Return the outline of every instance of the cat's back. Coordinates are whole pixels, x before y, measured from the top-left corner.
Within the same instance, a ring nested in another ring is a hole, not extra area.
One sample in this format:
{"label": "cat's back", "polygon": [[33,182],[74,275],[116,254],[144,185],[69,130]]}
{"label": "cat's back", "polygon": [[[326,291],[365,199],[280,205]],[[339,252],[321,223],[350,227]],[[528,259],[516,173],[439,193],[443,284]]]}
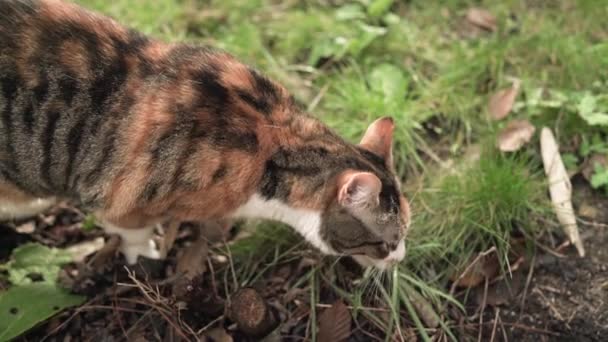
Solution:
{"label": "cat's back", "polygon": [[120,120],[135,102],[127,94],[129,68],[139,62],[137,49],[148,41],[146,37],[120,25],[110,18],[89,11],[69,2],[57,0],[1,0],[0,5],[0,182],[11,183],[32,194],[43,195],[52,193],[73,194],[98,183],[102,170],[110,164]]}

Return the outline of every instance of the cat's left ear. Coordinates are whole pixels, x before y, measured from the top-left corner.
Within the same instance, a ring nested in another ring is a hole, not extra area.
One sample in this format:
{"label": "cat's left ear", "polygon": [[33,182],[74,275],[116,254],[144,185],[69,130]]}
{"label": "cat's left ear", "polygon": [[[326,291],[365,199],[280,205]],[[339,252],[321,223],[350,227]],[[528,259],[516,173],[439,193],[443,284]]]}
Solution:
{"label": "cat's left ear", "polygon": [[373,122],[368,128],[359,145],[384,159],[388,167],[392,167],[392,140],[394,127],[394,123],[392,117],[383,117]]}

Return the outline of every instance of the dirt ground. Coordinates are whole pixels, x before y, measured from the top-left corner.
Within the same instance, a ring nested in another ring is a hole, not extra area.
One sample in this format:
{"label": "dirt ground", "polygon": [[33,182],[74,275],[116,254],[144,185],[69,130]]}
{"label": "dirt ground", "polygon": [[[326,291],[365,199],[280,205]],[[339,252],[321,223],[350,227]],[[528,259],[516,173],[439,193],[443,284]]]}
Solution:
{"label": "dirt ground", "polygon": [[[319,261],[313,254],[305,252],[298,258],[270,270],[253,286],[254,291],[239,297],[226,286],[227,279],[221,279],[221,265],[209,264],[214,271],[184,279],[174,276],[184,255],[172,252],[166,262],[145,261],[144,266],[127,273],[121,260],[115,253],[116,240],[110,239],[106,248],[87,260],[87,268],[83,263],[67,265],[61,276],[62,282],[75,292],[87,295],[88,301],[81,307],[69,310],[45,322],[22,337],[18,341],[168,341],[193,340],[192,336],[199,333],[200,339],[211,341],[229,341],[227,333],[236,341],[253,341],[262,339],[253,331],[242,332],[249,319],[258,328],[273,332],[266,340],[301,341],[310,335],[307,319],[310,314],[310,289],[305,287],[293,290],[291,284]],[[557,230],[552,234],[545,234],[537,242],[533,262],[516,269],[509,280],[492,281],[471,290],[465,301],[467,314],[451,314],[453,330],[461,341],[605,341],[608,330],[608,206],[607,198],[594,192],[584,183],[575,180],[576,207],[581,219],[581,232],[587,252],[585,258],[579,258],[574,248],[563,244],[563,235]],[[84,232],[78,224],[83,216],[68,208],[60,208],[46,216],[37,219],[34,226],[27,222],[17,223],[21,226],[29,224],[34,233],[16,233],[13,227],[1,226],[0,261],[5,261],[16,246],[32,240],[59,247],[69,246],[82,240],[103,236],[99,230]],[[382,333],[361,316],[355,322],[348,341],[366,341],[383,338]],[[178,247],[194,240],[194,226],[184,228],[175,240]],[[335,294],[322,286],[320,303],[333,303]],[[235,317],[242,310],[235,307],[236,296],[248,307],[246,317]],[[346,282],[352,276],[346,272],[331,281]],[[409,340],[417,340],[415,334],[409,334]],[[235,323],[240,319],[239,329]]]}
{"label": "dirt ground", "polygon": [[[538,243],[543,244],[534,258],[534,268],[523,270],[515,276],[510,288],[518,294],[506,304],[493,307],[486,307],[483,320],[482,340],[509,341],[606,341],[608,332],[608,224],[608,203],[606,197],[593,192],[586,184],[575,179],[575,205],[580,217],[584,223],[580,224],[581,233],[587,253],[584,258],[579,258],[573,246],[567,246],[557,253],[563,235],[557,234],[543,237]],[[502,299],[503,295],[488,292],[488,297],[497,296]],[[498,291],[510,292],[507,287],[502,286]],[[526,283],[531,271],[531,277],[526,290]],[[525,296],[523,308],[521,304]]]}

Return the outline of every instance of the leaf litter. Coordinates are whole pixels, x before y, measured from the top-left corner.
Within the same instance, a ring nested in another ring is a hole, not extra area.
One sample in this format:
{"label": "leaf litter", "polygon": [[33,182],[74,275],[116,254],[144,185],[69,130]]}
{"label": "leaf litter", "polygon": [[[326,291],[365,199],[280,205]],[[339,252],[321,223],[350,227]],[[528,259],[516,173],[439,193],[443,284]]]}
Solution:
{"label": "leaf litter", "polygon": [[531,140],[537,129],[527,120],[512,120],[507,125],[499,134],[497,138],[497,144],[500,151],[507,152],[514,152],[520,149]]}
{"label": "leaf litter", "polygon": [[338,300],[332,304],[332,306],[323,311],[323,312],[319,317],[319,329],[317,339],[320,342],[324,342],[345,341],[351,334],[351,329],[352,321],[350,313],[348,309],[342,300]]}
{"label": "leaf litter", "polygon": [[520,90],[521,82],[519,79],[515,79],[510,87],[505,89],[500,90],[493,94],[490,98],[488,105],[488,110],[492,119],[497,121],[505,118],[512,110]]}
{"label": "leaf litter", "polygon": [[497,30],[497,19],[492,13],[485,9],[479,8],[469,8],[466,13],[466,20],[470,23],[480,28],[488,31],[493,32]]}

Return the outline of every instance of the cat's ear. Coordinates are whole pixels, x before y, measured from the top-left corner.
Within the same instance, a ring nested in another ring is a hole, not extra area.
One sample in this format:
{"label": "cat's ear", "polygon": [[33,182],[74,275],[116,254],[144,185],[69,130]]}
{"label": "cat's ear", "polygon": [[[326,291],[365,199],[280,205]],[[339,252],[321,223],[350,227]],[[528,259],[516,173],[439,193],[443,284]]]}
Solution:
{"label": "cat's ear", "polygon": [[394,123],[392,117],[383,117],[373,122],[368,128],[359,145],[373,153],[383,158],[388,166],[392,166],[392,140],[394,127]]}
{"label": "cat's ear", "polygon": [[375,175],[368,172],[346,172],[339,177],[339,181],[338,200],[341,205],[347,207],[355,208],[378,202],[381,189],[381,180]]}

